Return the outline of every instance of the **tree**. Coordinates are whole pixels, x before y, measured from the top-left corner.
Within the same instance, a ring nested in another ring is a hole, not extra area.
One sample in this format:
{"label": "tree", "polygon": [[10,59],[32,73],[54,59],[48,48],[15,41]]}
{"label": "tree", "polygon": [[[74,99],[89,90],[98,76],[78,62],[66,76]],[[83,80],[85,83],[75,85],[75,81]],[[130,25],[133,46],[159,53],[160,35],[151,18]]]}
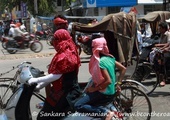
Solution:
{"label": "tree", "polygon": [[[73,9],[72,8],[73,6],[71,6],[72,3],[77,2],[78,4],[82,4],[81,0],[63,0],[64,3],[64,6],[63,7],[64,7],[64,9],[70,9],[70,12],[69,13],[71,16],[74,16],[74,14],[73,14]],[[75,6],[74,7],[75,7]]]}
{"label": "tree", "polygon": [[[5,11],[3,10],[7,7],[11,12],[13,8],[17,6],[19,6],[19,10],[20,9],[20,5],[21,1],[25,2],[26,4],[27,2],[28,10],[31,14],[35,15],[33,1],[31,0],[0,0],[0,11]],[[56,0],[37,0],[38,8],[38,15],[42,15],[47,16],[53,13],[55,10],[54,10],[56,6],[55,6],[54,2],[56,2]]]}

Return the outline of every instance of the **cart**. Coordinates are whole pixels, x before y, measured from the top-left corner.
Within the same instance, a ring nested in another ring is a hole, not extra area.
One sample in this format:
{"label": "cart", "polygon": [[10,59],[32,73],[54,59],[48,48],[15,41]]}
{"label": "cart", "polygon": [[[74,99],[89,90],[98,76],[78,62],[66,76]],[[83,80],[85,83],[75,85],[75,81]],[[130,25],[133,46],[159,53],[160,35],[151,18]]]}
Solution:
{"label": "cart", "polygon": [[120,12],[118,13],[110,14],[106,16],[104,16],[102,20],[96,24],[92,25],[89,26],[89,25],[76,22],[72,24],[72,32],[74,40],[76,31],[87,33],[94,33],[99,32],[104,33],[104,36],[107,42],[110,53],[111,54],[116,58],[116,60],[120,62],[126,66],[132,63],[132,56],[135,55],[133,54],[138,55],[138,44],[136,38],[136,25],[137,21],[135,13],[131,12],[131,13]]}

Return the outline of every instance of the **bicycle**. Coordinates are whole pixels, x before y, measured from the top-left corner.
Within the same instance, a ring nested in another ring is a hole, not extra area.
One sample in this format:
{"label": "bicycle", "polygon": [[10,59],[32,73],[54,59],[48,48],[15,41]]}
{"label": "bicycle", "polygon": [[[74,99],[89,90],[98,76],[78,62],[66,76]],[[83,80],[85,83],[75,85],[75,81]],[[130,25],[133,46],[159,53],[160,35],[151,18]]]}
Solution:
{"label": "bicycle", "polygon": [[[0,76],[6,75],[7,74],[16,69],[19,69],[14,73],[16,74],[12,77],[11,78],[7,77],[0,78],[0,109],[1,111],[0,110],[1,114],[4,109],[5,109],[8,102],[13,93],[17,90],[20,84],[21,84],[19,80],[20,79],[19,76],[21,72],[20,69],[20,67],[24,65],[25,64],[31,64],[31,62],[27,62],[25,61],[20,64],[16,66],[15,66],[10,70],[6,72],[0,74]],[[35,94],[36,97],[37,93],[36,92],[32,93]]]}
{"label": "bicycle", "polygon": [[[0,106],[4,106],[0,108],[0,110],[4,110],[4,111],[7,116],[17,120],[22,120],[20,119],[26,120],[31,119],[33,112],[31,115],[32,110],[30,107],[32,95],[35,95],[36,98],[43,102],[45,101],[45,97],[40,93],[35,92],[35,85],[31,86],[27,84],[27,82],[31,77],[28,71],[31,71],[31,75],[35,77],[36,77],[40,76],[41,71],[36,69],[31,66],[24,65],[26,64],[30,64],[30,62],[24,62],[15,68],[19,68],[18,69],[16,73],[18,77],[17,81],[19,81],[17,85],[17,89],[14,90],[12,95],[8,98],[7,103],[0,103]],[[113,107],[115,107],[117,113],[122,113],[124,119],[125,118],[134,118],[132,119],[140,118],[140,116],[131,116],[137,112],[143,112],[147,115],[143,117],[147,120],[149,120],[151,116],[150,115],[152,111],[152,108],[151,103],[147,95],[142,91],[137,88],[130,86],[127,84],[122,84],[121,89],[122,87],[122,91],[120,93],[118,92],[117,91],[116,96],[113,100],[112,99],[111,106],[107,106],[107,108],[113,110]],[[80,83],[80,85],[83,89],[87,83],[86,84],[82,83]],[[77,117],[72,114],[70,116],[66,116],[65,119],[69,118],[70,117]],[[10,111],[14,111],[11,113],[18,113],[16,114],[8,114],[12,112]],[[15,80],[11,82],[16,82],[16,78]],[[26,73],[28,74],[23,74]],[[140,106],[142,105],[143,107]]]}
{"label": "bicycle", "polygon": [[[17,88],[20,83],[19,84],[18,77],[18,73],[19,75],[18,70],[15,75],[13,76],[15,77],[10,78],[6,77],[2,78],[0,78],[0,109],[4,109],[5,108],[9,98],[10,98],[10,97],[14,92]],[[19,67],[17,66],[15,67],[14,67],[10,70],[4,73],[1,73],[0,76],[2,76],[9,73],[10,72],[16,69],[17,68]],[[21,64],[23,64],[22,62]]]}
{"label": "bicycle", "polygon": [[[167,69],[166,67],[161,65],[159,68],[155,63],[151,62],[142,62],[137,65],[136,69],[131,78],[141,83],[146,87],[148,91],[147,90],[146,94],[149,95],[155,90],[157,86],[160,86],[160,82],[162,82],[160,80],[162,76],[159,72],[158,68],[159,69],[164,69],[166,77],[167,79]],[[160,54],[160,55],[159,59],[162,64],[164,62],[163,57],[164,59],[162,51],[157,48],[153,50],[156,51],[154,52]]]}

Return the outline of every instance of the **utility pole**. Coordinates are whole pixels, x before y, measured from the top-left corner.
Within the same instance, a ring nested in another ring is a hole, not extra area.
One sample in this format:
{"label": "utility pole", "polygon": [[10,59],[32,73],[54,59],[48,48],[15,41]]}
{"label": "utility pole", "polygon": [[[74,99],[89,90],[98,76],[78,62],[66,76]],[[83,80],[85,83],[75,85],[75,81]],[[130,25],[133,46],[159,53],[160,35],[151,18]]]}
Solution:
{"label": "utility pole", "polygon": [[34,0],[34,14],[35,16],[39,13],[38,12],[37,0]]}
{"label": "utility pole", "polygon": [[35,23],[37,27],[38,20],[37,19],[38,9],[37,0],[34,0],[34,11]]}

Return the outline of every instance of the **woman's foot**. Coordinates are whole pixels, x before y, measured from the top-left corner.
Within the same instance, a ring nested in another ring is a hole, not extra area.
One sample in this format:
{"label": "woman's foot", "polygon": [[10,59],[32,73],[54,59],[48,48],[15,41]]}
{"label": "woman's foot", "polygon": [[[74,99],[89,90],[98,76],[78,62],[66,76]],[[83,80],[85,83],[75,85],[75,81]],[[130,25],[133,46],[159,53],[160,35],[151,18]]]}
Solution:
{"label": "woman's foot", "polygon": [[164,80],[160,82],[160,86],[163,86],[161,87],[165,86],[165,80]]}

